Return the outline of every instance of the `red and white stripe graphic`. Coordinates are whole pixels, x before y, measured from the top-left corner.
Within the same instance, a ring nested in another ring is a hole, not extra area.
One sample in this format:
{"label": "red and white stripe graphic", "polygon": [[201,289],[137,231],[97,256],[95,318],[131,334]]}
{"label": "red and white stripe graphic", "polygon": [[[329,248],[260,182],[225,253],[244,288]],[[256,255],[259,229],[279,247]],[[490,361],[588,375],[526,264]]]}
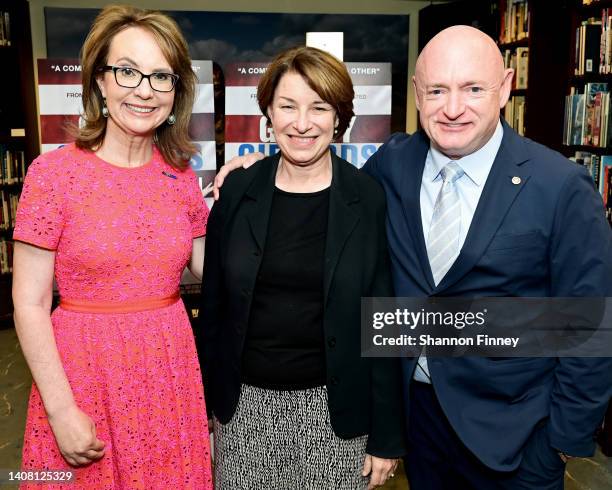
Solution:
{"label": "red and white stripe graphic", "polygon": [[[341,142],[332,144],[336,153],[356,166],[360,168],[389,135],[391,118],[391,63],[357,63],[351,62],[346,65],[354,85],[355,97],[353,102],[355,115]],[[257,85],[269,63],[236,63],[228,66],[225,72],[226,86],[225,111],[225,154],[226,160],[236,156],[258,151],[268,155],[276,153],[278,148],[257,103],[256,93]]]}

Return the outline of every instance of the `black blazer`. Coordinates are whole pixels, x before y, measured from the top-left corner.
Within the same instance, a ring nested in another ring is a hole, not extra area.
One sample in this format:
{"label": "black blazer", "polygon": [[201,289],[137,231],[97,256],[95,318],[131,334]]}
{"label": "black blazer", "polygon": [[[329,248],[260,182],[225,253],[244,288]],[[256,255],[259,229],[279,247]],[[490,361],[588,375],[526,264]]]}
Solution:
{"label": "black blazer", "polygon": [[[324,288],[324,325],[328,405],[332,427],[339,437],[348,438],[368,434],[367,453],[381,457],[396,457],[405,454],[404,423],[400,367],[397,359],[365,358],[360,357],[360,297],[365,296],[393,296],[385,227],[385,198],[382,188],[372,179],[332,153],[332,179],[325,253]],[[201,311],[202,331],[198,341],[204,364],[204,370],[209,408],[222,424],[230,421],[238,403],[241,381],[241,363],[244,340],[248,325],[253,291],[262,258],[280,154],[276,154],[246,169],[235,170],[226,180],[220,200],[214,205],[208,220]]]}

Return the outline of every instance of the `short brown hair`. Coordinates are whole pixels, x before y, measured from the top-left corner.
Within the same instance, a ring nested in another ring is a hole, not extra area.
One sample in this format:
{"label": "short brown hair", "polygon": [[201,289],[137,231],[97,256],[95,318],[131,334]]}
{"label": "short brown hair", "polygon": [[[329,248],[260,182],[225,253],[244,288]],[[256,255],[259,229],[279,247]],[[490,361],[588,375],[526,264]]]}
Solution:
{"label": "short brown hair", "polygon": [[319,49],[310,47],[295,47],[280,53],[271,63],[258,84],[257,97],[260,109],[270,122],[267,112],[273,100],[276,88],[282,76],[288,72],[294,72],[302,76],[311,89],[315,91],[323,100],[334,108],[338,119],[338,123],[336,139],[341,138],[348,127],[353,116],[353,104],[354,92],[352,82],[344,63],[328,53]]}
{"label": "short brown hair", "polygon": [[190,158],[198,150],[189,137],[188,126],[192,111],[197,77],[193,72],[187,44],[176,22],[168,16],[158,11],[148,11],[125,5],[112,5],[104,8],[96,18],[81,50],[82,80],[83,90],[82,94],[84,125],[76,131],[76,145],[81,149],[96,150],[103,142],[106,130],[106,118],[102,116],[103,98],[96,81],[102,67],[106,65],[111,42],[118,33],[129,27],[140,27],[152,34],[172,69],[180,77],[176,85],[173,110],[177,122],[173,125],[163,124],[155,129],[155,142],[166,161],[178,169],[186,167]]}

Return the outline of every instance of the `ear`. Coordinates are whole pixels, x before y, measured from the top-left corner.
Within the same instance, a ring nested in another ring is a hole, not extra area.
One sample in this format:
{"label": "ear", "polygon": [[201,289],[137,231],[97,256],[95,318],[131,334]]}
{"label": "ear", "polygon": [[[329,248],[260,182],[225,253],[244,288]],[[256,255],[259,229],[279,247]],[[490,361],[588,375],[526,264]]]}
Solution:
{"label": "ear", "polygon": [[412,76],[412,82],[415,100],[415,103],[417,110],[420,110],[420,102],[418,89],[417,87],[416,76]]}
{"label": "ear", "polygon": [[337,116],[335,117],[334,128],[337,128],[339,125],[339,120]]}
{"label": "ear", "polygon": [[512,82],[514,71],[512,68],[504,69],[504,75],[502,83],[500,90],[500,98],[499,102],[500,106],[500,110],[504,108],[508,101],[512,87]]}
{"label": "ear", "polygon": [[95,80],[98,87],[103,97],[106,98],[105,89],[104,77],[104,73],[101,73],[96,75]]}

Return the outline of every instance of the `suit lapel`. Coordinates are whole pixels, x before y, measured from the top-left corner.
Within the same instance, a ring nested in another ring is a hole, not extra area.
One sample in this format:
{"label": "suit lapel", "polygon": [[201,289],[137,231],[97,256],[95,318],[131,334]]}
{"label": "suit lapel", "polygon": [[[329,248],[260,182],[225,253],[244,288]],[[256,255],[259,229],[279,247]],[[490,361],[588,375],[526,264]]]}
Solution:
{"label": "suit lapel", "polygon": [[437,287],[436,293],[446,289],[458,281],[473,268],[484,252],[500,226],[510,207],[529,179],[530,175],[530,167],[521,165],[530,158],[524,152],[524,143],[516,133],[504,122],[504,136],[475,211],[466,239],[459,256]]}
{"label": "suit lapel", "polygon": [[418,261],[421,267],[422,276],[428,284],[428,289],[433,290],[435,286],[427,254],[422,222],[420,202],[420,192],[425,163],[429,147],[429,141],[423,132],[419,131],[411,141],[412,148],[407,148],[406,155],[410,156],[408,161],[403,163],[403,172],[401,186],[399,190],[402,202],[402,206],[409,232],[417,254]]}
{"label": "suit lapel", "polygon": [[326,304],[335,270],[346,242],[359,221],[359,217],[352,207],[353,204],[359,201],[358,187],[355,176],[351,174],[350,169],[345,168],[343,164],[336,155],[332,153],[332,182],[330,190],[328,222],[325,251],[324,276],[324,304]]}
{"label": "suit lapel", "polygon": [[258,164],[260,167],[258,174],[253,180],[246,193],[246,197],[255,201],[246,215],[253,237],[261,253],[264,247],[267,232],[271,206],[275,187],[274,183],[278,164],[280,157],[280,153],[277,154]]}

